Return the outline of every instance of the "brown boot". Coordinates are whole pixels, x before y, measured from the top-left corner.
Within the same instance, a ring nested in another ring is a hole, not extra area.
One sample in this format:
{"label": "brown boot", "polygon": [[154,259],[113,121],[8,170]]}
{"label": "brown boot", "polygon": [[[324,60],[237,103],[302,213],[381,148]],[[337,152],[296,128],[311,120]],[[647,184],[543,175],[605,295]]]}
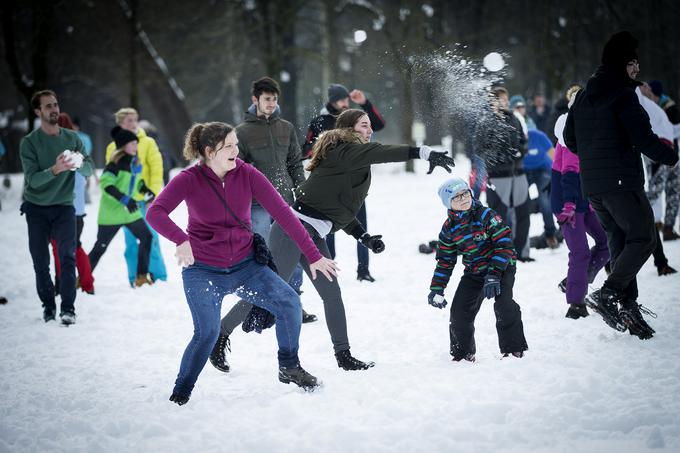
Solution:
{"label": "brown boot", "polygon": [[149,273],[145,274],[138,274],[136,278],[135,285],[135,287],[140,287],[146,284],[151,285],[153,285],[154,282]]}
{"label": "brown boot", "polygon": [[663,226],[663,241],[671,241],[675,240],[680,239],[680,235],[679,235],[673,231],[673,227],[668,225]]}

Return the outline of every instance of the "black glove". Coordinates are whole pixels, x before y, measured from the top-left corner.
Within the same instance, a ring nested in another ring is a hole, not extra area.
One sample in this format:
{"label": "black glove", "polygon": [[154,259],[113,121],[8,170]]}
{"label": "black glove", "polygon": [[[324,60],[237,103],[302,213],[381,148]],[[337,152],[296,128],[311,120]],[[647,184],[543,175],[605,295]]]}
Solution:
{"label": "black glove", "polygon": [[136,201],[133,199],[127,196],[125,196],[120,200],[121,202],[127,209],[130,213],[133,213],[138,210],[138,206]]}
{"label": "black glove", "polygon": [[455,165],[454,159],[448,156],[445,152],[441,152],[431,151],[428,158],[429,164],[429,170],[426,174],[431,174],[435,167],[439,166],[444,168],[448,173],[451,173],[449,166],[454,167]]}
{"label": "black glove", "polygon": [[428,296],[428,303],[434,307],[441,309],[447,306],[447,302],[442,293],[431,291]]}
{"label": "black glove", "polygon": [[372,236],[368,233],[364,233],[360,238],[360,242],[365,246],[373,251],[373,253],[381,253],[385,248],[385,244],[381,239],[382,235],[378,235]]}
{"label": "black glove", "polygon": [[150,203],[155,199],[156,195],[154,192],[149,189],[143,181],[142,182],[139,191],[143,196],[144,201],[148,203]]}
{"label": "black glove", "polygon": [[487,274],[484,279],[483,294],[486,299],[490,299],[494,298],[499,295],[500,295],[501,291],[500,277],[496,275],[491,274]]}

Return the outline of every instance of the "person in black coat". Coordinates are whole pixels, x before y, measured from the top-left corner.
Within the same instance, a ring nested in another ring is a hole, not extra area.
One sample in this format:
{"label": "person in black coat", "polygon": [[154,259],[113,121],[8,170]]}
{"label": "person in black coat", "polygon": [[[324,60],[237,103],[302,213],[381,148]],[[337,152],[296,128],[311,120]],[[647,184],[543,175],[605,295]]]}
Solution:
{"label": "person in black coat", "polygon": [[640,104],[634,89],[640,83],[635,81],[639,68],[636,50],[638,42],[628,31],[622,31],[612,36],[605,45],[602,56],[602,63],[588,82],[585,89],[579,92],[567,118],[564,135],[567,147],[579,156],[581,184],[584,195],[588,197],[607,235],[611,258],[611,272],[601,289],[590,295],[593,309],[602,315],[608,325],[619,330],[627,328],[631,334],[643,339],[651,338],[654,331],[645,321],[639,311],[636,275],[654,250],[656,238],[653,212],[644,190],[644,176],[641,153],[662,164],[675,165],[678,161],[677,153],[662,142],[652,131],[649,118]]}

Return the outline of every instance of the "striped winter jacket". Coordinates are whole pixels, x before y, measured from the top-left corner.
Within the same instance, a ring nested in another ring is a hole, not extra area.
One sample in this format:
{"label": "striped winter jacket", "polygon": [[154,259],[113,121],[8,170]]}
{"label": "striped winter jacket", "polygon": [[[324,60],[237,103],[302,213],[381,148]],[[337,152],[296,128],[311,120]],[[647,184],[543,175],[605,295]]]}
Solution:
{"label": "striped winter jacket", "polygon": [[458,255],[462,255],[465,273],[484,276],[488,273],[502,274],[508,266],[515,265],[516,255],[511,236],[512,232],[500,216],[474,199],[471,209],[467,211],[458,211],[448,210],[448,217],[440,231],[437,256],[437,263],[431,284],[430,291],[443,292],[448,283],[457,260]]}

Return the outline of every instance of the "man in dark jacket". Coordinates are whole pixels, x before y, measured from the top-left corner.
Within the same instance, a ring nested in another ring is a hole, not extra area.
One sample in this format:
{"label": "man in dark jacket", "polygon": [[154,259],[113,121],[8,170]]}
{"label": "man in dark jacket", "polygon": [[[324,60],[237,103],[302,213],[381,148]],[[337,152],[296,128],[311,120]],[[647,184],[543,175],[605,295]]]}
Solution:
{"label": "man in dark jacket", "polygon": [[[371,123],[371,127],[374,132],[384,129],[385,122],[375,106],[373,106],[362,91],[355,89],[350,93],[342,84],[331,84],[328,89],[328,102],[317,117],[310,122],[309,128],[303,148],[303,154],[307,157],[311,157],[312,147],[321,133],[335,128],[335,123],[338,116],[350,107],[350,100],[360,106],[367,114]],[[375,282],[369,271],[369,256],[366,248],[358,244],[357,249],[358,266],[357,271],[357,280]],[[331,258],[335,259],[335,248],[334,233],[325,236],[331,254]],[[367,228],[367,217],[365,203],[360,209],[356,218]]]}
{"label": "man in dark jacket", "polygon": [[[281,118],[278,100],[280,93],[280,85],[271,77],[262,77],[252,83],[252,104],[246,112],[244,121],[235,128],[238,140],[239,157],[262,172],[277,190],[284,200],[291,206],[294,201],[293,190],[305,181],[301,152],[296,132],[293,124]],[[227,315],[221,321],[220,333],[209,360],[219,371],[228,372],[230,368],[226,357],[230,347],[229,336],[240,323],[233,323]],[[251,210],[252,231],[259,234],[269,243],[269,238],[272,220],[268,212],[253,199]],[[298,267],[288,282],[298,294],[302,283],[302,268]],[[241,300],[231,309],[241,312],[244,318],[250,311],[253,305]],[[303,309],[303,324],[318,320],[316,315],[308,313]]]}
{"label": "man in dark jacket", "polygon": [[508,223],[509,210],[514,208],[515,220],[515,225],[513,225],[514,241],[519,261],[525,262],[534,261],[529,255],[528,239],[530,218],[530,208],[528,188],[528,181],[523,169],[523,159],[527,152],[527,138],[524,134],[520,120],[509,110],[508,93],[504,87],[496,87],[492,92],[492,112],[486,126],[482,126],[477,132],[475,149],[485,156],[486,166],[488,177],[487,200],[488,206],[497,213]]}
{"label": "man in dark jacket", "polygon": [[630,333],[642,339],[652,338],[654,331],[642,318],[637,301],[638,294],[636,275],[651,254],[655,246],[654,215],[644,191],[644,176],[641,153],[662,164],[675,165],[679,157],[672,148],[662,143],[652,131],[649,118],[640,104],[634,89],[639,83],[634,80],[639,70],[636,51],[638,42],[629,32],[623,31],[612,36],[606,44],[602,56],[602,63],[588,82],[585,89],[579,92],[567,118],[564,135],[567,147],[579,156],[582,190],[589,199],[607,235],[611,258],[611,272],[601,289],[590,295],[591,307],[603,316],[609,326],[622,330],[627,327]]}

